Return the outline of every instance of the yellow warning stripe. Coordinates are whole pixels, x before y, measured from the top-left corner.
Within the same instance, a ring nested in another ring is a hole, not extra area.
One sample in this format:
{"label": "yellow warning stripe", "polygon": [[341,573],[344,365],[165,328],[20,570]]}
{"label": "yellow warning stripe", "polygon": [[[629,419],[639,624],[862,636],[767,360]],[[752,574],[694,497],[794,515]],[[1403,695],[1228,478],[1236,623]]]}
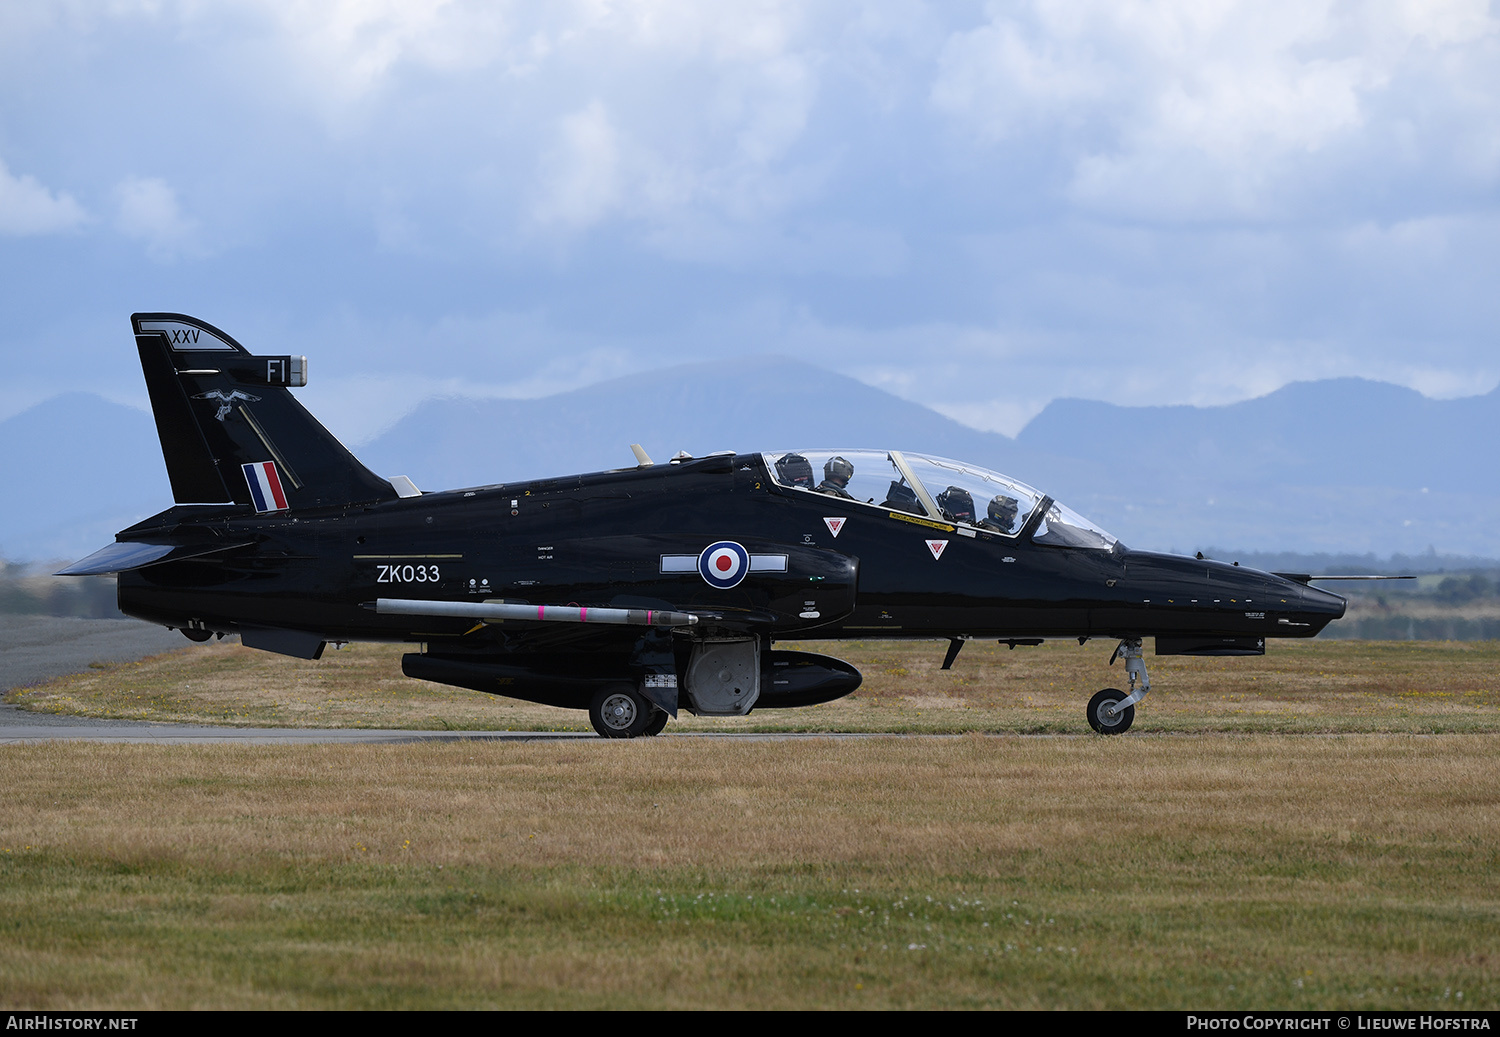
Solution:
{"label": "yellow warning stripe", "polygon": [[934,521],[924,518],[898,512],[888,512],[891,518],[929,528],[947,532],[954,532],[956,527],[952,525]]}

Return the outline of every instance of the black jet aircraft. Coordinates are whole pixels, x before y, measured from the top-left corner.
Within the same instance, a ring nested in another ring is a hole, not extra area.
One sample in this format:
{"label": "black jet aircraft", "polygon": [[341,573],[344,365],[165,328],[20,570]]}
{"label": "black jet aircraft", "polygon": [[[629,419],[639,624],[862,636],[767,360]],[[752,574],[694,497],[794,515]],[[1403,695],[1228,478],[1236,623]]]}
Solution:
{"label": "black jet aircraft", "polygon": [[420,492],[407,477],[378,478],[294,400],[289,388],[306,384],[305,356],[254,356],[217,327],[178,313],[137,313],[132,324],[176,505],[119,533],[115,542],[59,575],[117,573],[120,611],[181,630],[196,642],[235,631],[248,646],[306,659],[318,659],[329,641],[413,642],[401,668],[410,677],[567,708],[587,709],[595,729],[606,738],[657,734],[679,709],[713,717],[821,703],[850,693],[862,680],[856,668],[832,657],[775,648],[777,641],[805,639],[947,639],[946,669],[971,637],[1029,646],[1048,638],[1109,638],[1124,661],[1129,690],[1104,689],[1088,702],[1087,721],[1100,734],[1124,733],[1149,685],[1141,646],[1151,636],[1157,655],[1261,655],[1268,637],[1311,637],[1344,612],[1345,599],[1310,586],[1308,576],[1276,575],[1209,560],[1135,551],[1047,495],[983,467],[910,451],[809,449],[678,458],[656,465],[637,447],[635,468],[438,492]]}

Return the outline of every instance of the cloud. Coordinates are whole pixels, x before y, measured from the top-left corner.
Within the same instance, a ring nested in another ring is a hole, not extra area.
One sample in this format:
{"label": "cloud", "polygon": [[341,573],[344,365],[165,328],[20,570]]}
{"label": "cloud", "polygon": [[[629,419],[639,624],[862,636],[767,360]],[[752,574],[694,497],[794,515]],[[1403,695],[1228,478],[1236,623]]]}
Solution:
{"label": "cloud", "polygon": [[87,220],[87,213],[68,193],[54,194],[30,175],[13,176],[4,162],[0,160],[0,234],[17,236],[47,234],[75,230]]}
{"label": "cloud", "polygon": [[197,257],[205,254],[199,239],[199,224],[182,213],[173,189],[162,178],[131,178],[120,183],[116,188],[117,208],[115,226],[124,235],[146,242],[148,256],[163,261],[184,257]]}
{"label": "cloud", "polygon": [[[0,174],[0,233],[15,233],[14,210],[96,232],[10,244],[9,303],[71,299],[81,262],[97,262],[99,283],[183,299],[182,305],[297,329],[346,307],[373,326],[429,327],[491,311],[534,314],[546,333],[463,337],[443,344],[450,368],[506,384],[534,352],[559,361],[541,380],[566,386],[595,349],[618,349],[622,369],[674,359],[790,350],[988,427],[1010,430],[1058,393],[1143,402],[1219,402],[1319,374],[1375,374],[1429,387],[1493,385],[1500,172],[1500,30],[1484,1],[1003,0],[969,6],[912,0],[751,0],[727,6],[672,0],[221,0],[111,0],[107,5],[35,1],[0,10],[0,116],[10,157],[89,201],[95,224],[69,195]],[[377,359],[370,335],[351,333],[328,342],[324,356],[392,377],[420,358],[395,335]]]}
{"label": "cloud", "polygon": [[[248,203],[262,208],[239,221],[247,238],[318,190],[323,211],[362,207],[390,251],[416,251],[451,233],[530,247],[623,217],[629,234],[683,225],[738,226],[758,235],[765,219],[812,202],[827,188],[841,145],[808,132],[833,78],[857,100],[893,83],[878,52],[899,36],[904,10],[848,0],[810,7],[787,0],[753,0],[723,8],[676,0],[519,2],[452,0],[230,0],[210,6],[191,0],[117,0],[103,9],[66,5],[31,28],[25,55],[62,51],[57,68],[30,57],[9,73],[15,83],[50,80],[39,92],[60,96],[79,82],[109,81],[110,95],[88,106],[95,136],[118,136],[111,182],[147,163],[160,140],[193,141],[171,168],[172,186],[208,220],[208,205]],[[129,41],[144,38],[169,59],[173,80],[195,84],[191,92],[166,91],[160,74],[110,67]],[[137,133],[120,134],[127,113]],[[213,213],[216,229],[235,221]],[[839,42],[858,44],[839,57]]]}
{"label": "cloud", "polygon": [[[525,75],[510,83],[489,80],[495,96],[522,103],[543,117],[534,221],[574,230],[620,215],[659,229],[728,222],[757,228],[766,216],[808,197],[809,175],[799,154],[822,84],[814,39],[808,37],[791,7],[773,3],[712,10],[693,5],[646,3],[577,8],[571,25],[538,31]],[[512,112],[504,133],[508,143],[523,149],[534,131]],[[576,96],[587,89],[577,108],[549,113],[552,97]]]}
{"label": "cloud", "polygon": [[542,223],[557,223],[573,229],[581,229],[602,220],[620,199],[622,191],[620,180],[620,140],[601,101],[594,100],[582,109],[563,118],[560,123],[557,144],[543,160],[542,195],[534,211],[535,218]]}
{"label": "cloud", "polygon": [[1037,0],[1025,5],[995,7],[984,25],[952,33],[944,47],[929,99],[955,126],[992,145],[1056,148],[1072,172],[1063,194],[1085,210],[1144,219],[1272,219],[1370,197],[1370,187],[1389,188],[1416,174],[1454,188],[1495,183],[1500,125],[1500,23],[1481,0],[1428,4],[1280,0],[1059,3]]}

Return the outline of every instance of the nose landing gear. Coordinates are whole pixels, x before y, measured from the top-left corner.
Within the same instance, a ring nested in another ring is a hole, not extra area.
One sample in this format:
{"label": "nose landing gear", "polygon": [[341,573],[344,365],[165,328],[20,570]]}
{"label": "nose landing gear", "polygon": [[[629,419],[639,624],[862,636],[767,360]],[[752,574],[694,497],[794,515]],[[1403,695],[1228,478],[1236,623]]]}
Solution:
{"label": "nose landing gear", "polygon": [[1104,735],[1119,735],[1128,730],[1133,722],[1135,712],[1134,705],[1149,692],[1150,682],[1143,659],[1142,642],[1141,638],[1127,638],[1121,640],[1110,660],[1111,666],[1117,658],[1125,658],[1130,690],[1129,694],[1116,689],[1104,689],[1094,695],[1089,702],[1086,713],[1089,725],[1097,733]]}

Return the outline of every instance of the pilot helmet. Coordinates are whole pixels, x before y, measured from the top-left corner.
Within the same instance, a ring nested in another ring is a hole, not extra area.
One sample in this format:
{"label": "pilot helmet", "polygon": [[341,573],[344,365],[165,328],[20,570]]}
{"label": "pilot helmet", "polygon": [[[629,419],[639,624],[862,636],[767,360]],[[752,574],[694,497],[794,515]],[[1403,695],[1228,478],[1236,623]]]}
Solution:
{"label": "pilot helmet", "polygon": [[854,472],[854,467],[848,460],[841,456],[835,456],[826,462],[824,468],[825,480],[841,487],[846,487]]}
{"label": "pilot helmet", "polygon": [[972,495],[965,489],[955,486],[949,486],[936,498],[936,502],[942,510],[950,519],[972,523],[974,519],[974,507]]}
{"label": "pilot helmet", "polygon": [[811,488],[813,483],[813,469],[807,458],[802,455],[794,453],[788,453],[776,461],[776,467],[779,478],[785,483],[794,487]]}
{"label": "pilot helmet", "polygon": [[920,508],[917,496],[914,490],[902,481],[892,479],[884,506],[916,506]]}
{"label": "pilot helmet", "polygon": [[1013,525],[1019,506],[1014,498],[1001,494],[994,497],[988,505],[987,514],[990,519],[1008,530]]}

